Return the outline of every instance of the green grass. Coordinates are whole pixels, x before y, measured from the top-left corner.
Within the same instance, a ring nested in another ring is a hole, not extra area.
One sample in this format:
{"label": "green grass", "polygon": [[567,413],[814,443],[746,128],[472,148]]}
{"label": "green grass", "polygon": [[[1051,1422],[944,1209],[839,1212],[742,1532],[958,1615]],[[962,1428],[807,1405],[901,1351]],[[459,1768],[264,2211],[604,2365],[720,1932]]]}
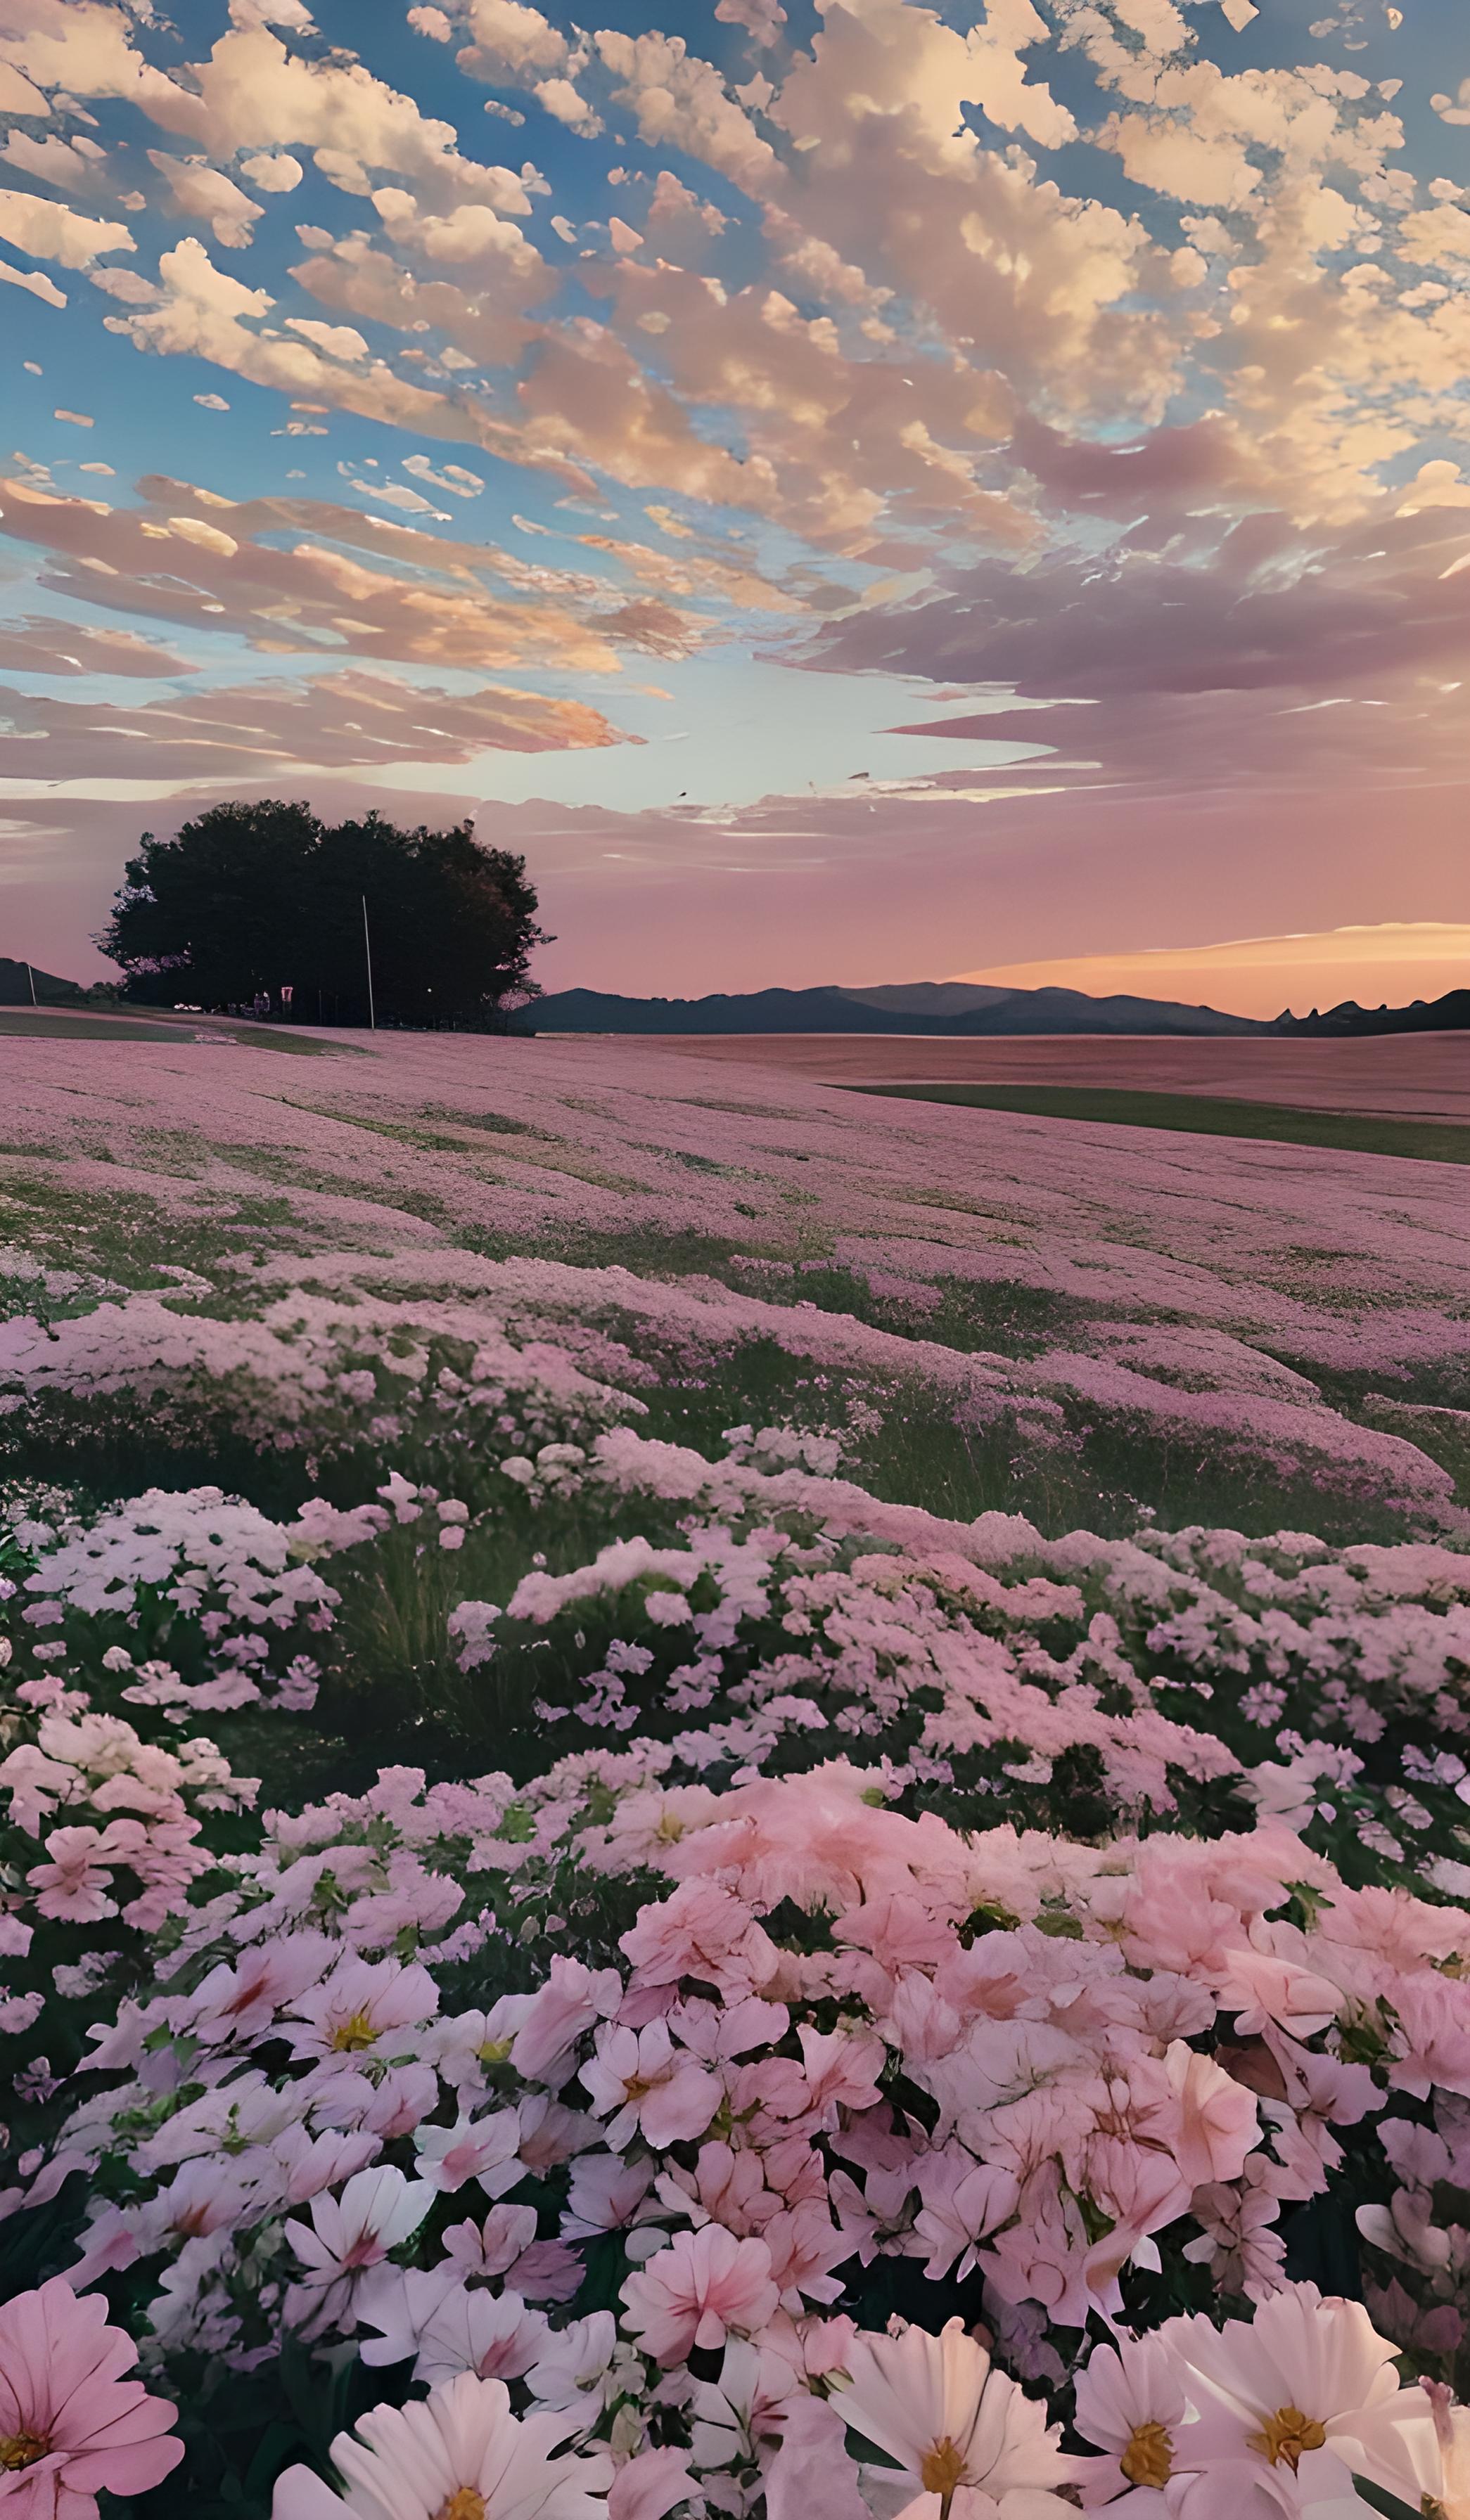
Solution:
{"label": "green grass", "polygon": [[358,1055],[352,1045],[316,1041],[280,1027],[236,1025],[219,1041],[197,1044],[195,1029],[213,1028],[209,1017],[169,1023],[122,1013],[95,1016],[25,1010],[0,1010],[0,1036],[42,1039],[144,1041],[204,1048],[224,1046],[224,1040],[299,1056]]}
{"label": "green grass", "polygon": [[961,1083],[843,1085],[836,1090],[1062,1119],[1246,1139],[1455,1163],[1470,1163],[1470,1126],[1448,1122],[1401,1119],[1397,1116],[1315,1110],[1221,1098],[1125,1089],[1052,1086],[1013,1087]]}

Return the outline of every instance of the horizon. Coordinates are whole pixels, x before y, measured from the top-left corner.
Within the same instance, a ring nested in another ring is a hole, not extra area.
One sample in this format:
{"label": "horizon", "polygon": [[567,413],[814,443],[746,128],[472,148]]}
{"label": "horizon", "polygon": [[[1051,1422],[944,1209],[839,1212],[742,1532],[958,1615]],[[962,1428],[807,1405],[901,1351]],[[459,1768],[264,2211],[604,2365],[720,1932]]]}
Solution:
{"label": "horizon", "polygon": [[[1251,1007],[1227,1006],[1211,999],[1191,998],[1159,988],[1083,988],[1073,978],[1007,980],[1002,974],[967,973],[915,981],[813,981],[798,985],[810,989],[825,989],[853,996],[882,989],[976,985],[992,986],[1001,991],[1012,989],[1023,995],[1044,989],[1062,989],[1073,995],[1099,1000],[1121,996],[1134,997],[1154,1004],[1182,1006],[1193,1011],[1245,1015],[1258,1022],[1329,1011],[1338,1006],[1355,1005],[1364,1012],[1387,1010],[1393,1005],[1409,1006],[1434,1003],[1436,999],[1465,986],[1462,962],[1443,967],[1454,975],[1445,980],[1444,987],[1418,991],[1413,998],[1392,1001],[1387,995],[1377,1000],[1349,991],[1336,998],[1324,998],[1321,1007],[1288,1003],[1265,1012],[1264,1000]],[[641,993],[641,1003],[699,1003],[708,997],[728,995],[731,999],[767,993],[758,984],[753,990],[705,992],[652,991]],[[570,979],[543,993],[549,996],[580,992],[626,998],[634,993],[602,987],[600,983]],[[34,969],[35,976],[68,986],[79,985],[67,974],[54,972],[23,957],[0,957],[0,962],[8,959],[16,966]],[[1236,940],[1237,944],[1271,945],[1311,944],[1318,940],[1277,939]],[[1186,958],[1158,948],[1160,958],[1174,968],[1184,968]],[[1090,958],[1081,958],[1075,964],[1057,968],[1087,976]],[[1134,969],[1143,957],[1118,958],[1118,969]],[[1410,968],[1440,969],[1438,964]],[[1029,967],[1038,970],[1048,967]]]}
{"label": "horizon", "polygon": [[1463,656],[1469,631],[1470,101],[1450,4],[1244,0],[692,1],[616,0],[598,30],[513,0],[363,12],[338,0],[196,0],[180,29],[107,0],[0,0],[0,254],[13,447],[0,487],[0,948],[84,981],[127,854],[221,796],[307,795],[318,811],[453,821],[526,856],[555,941],[536,960],[541,983],[676,995],[819,985],[823,969],[935,969],[988,982],[1159,996],[1249,1013],[1435,998],[1470,970]]}

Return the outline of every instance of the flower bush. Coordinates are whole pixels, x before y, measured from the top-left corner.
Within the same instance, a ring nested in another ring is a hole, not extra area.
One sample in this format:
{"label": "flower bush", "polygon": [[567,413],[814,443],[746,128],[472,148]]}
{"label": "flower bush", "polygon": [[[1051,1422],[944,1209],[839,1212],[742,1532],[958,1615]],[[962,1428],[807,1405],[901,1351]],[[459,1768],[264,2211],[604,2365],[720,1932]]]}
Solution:
{"label": "flower bush", "polygon": [[[0,2056],[12,2094],[0,2156],[0,2498],[83,2520],[98,2491],[233,2520],[1029,2520],[1107,2501],[1136,2520],[1259,2519],[1385,2497],[1465,2520],[1470,2334],[1470,1554],[1451,1469],[1216,1326],[1119,1322],[992,1350],[959,1340],[949,1293],[907,1245],[871,1253],[872,1318],[808,1302],[799,1257],[699,1278],[438,1248],[262,1253],[244,1234],[172,1295],[83,1253],[56,1302],[0,1324],[1,1437],[27,1450],[0,1519]],[[1099,1505],[1098,1529],[1062,1510],[1086,1487],[1084,1404],[1226,1456],[1249,1528]],[[1371,1539],[1263,1527],[1252,1483],[1270,1471],[1366,1517]],[[1378,1358],[1444,1355],[1423,1320],[1393,1317]],[[1259,1255],[1257,1307],[1280,1330],[1292,1307]],[[839,1126],[818,1113],[809,1153],[833,1169]],[[383,1193],[421,1149],[390,1137]],[[1293,1357],[1328,1332],[1296,1306]],[[873,1155],[896,1179],[908,1120]],[[526,1170],[548,1142],[511,1135]]]}

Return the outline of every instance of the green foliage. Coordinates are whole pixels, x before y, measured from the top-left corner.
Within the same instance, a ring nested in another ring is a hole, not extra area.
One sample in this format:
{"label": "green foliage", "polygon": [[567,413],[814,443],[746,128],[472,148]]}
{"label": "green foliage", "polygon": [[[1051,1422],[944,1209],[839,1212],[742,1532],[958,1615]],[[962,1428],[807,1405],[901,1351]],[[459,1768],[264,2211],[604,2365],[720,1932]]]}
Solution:
{"label": "green foliage", "polygon": [[545,938],[535,923],[537,901],[519,855],[480,846],[468,822],[446,832],[401,831],[376,814],[327,827],[302,802],[221,803],[186,825],[171,842],[147,833],[131,861],[99,948],[125,970],[127,996],[146,1003],[234,1004],[293,987],[295,1013],[314,1021],[320,1009],[335,1019],[364,1022],[369,1012],[363,914],[366,901],[377,1014],[411,1021],[484,1019],[510,994],[527,990],[529,954]]}

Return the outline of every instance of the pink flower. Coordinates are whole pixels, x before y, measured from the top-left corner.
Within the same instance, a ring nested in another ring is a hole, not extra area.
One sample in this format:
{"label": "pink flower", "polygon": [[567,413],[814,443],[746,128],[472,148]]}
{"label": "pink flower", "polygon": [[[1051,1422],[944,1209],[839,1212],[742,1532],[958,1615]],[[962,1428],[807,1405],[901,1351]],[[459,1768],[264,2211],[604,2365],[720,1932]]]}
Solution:
{"label": "pink flower", "polygon": [[107,2323],[107,2303],[97,2295],[78,2299],[65,2279],[56,2276],[38,2289],[17,2295],[0,2309],[0,2495],[14,2520],[96,2520],[99,2491],[129,2497],[156,2486],[183,2457],[183,2444],[164,2438],[176,2421],[175,2408],[148,2394],[141,2382],[122,2378],[138,2359],[132,2340]]}
{"label": "pink flower", "polygon": [[1080,2480],[1084,2504],[1115,2500],[1131,2489],[1159,2490],[1190,2462],[1178,2440],[1185,2425],[1187,2407],[1180,2366],[1156,2332],[1137,2339],[1123,2337],[1120,2349],[1097,2344],[1076,2382],[1076,2424],[1084,2439],[1111,2455],[1089,2462]]}
{"label": "pink flower", "polygon": [[222,1962],[209,1971],[190,1997],[179,2024],[207,2045],[257,2039],[285,2004],[295,2002],[320,1981],[335,1954],[329,1937],[311,1931],[266,1941],[232,1965]]}
{"label": "pink flower", "polygon": [[575,2045],[594,2023],[614,2012],[622,1996],[622,1984],[614,1968],[593,1972],[576,1959],[559,1956],[552,1959],[547,1979],[528,2004],[511,2048],[511,2063],[524,2078],[557,2089],[572,2074]]}
{"label": "pink flower", "polygon": [[1398,2016],[1397,2042],[1401,2055],[1390,2068],[1390,2082],[1421,2098],[1433,2086],[1470,2096],[1470,2010],[1462,1985],[1434,1972],[1395,1980],[1393,1990],[1394,2008]]}
{"label": "pink flower", "polygon": [[660,2018],[639,2031],[609,2023],[597,2032],[595,2057],[582,2065],[580,2078],[598,2117],[611,2113],[605,2137],[611,2149],[621,2152],[637,2131],[654,2150],[696,2138],[708,2127],[723,2095],[719,2082],[683,2049],[674,2048],[666,2022]]}
{"label": "pink flower", "polygon": [[881,2481],[902,2497],[906,2520],[946,2520],[952,2503],[959,2520],[1058,2520],[1071,2507],[1052,2490],[1072,2481],[1072,2464],[1059,2448],[1059,2429],[1047,2427],[1045,2407],[1026,2397],[1013,2380],[992,2368],[988,2357],[954,2318],[937,2336],[895,2319],[888,2334],[858,2333],[848,2352],[851,2387],[838,2401],[845,2425],[899,2464],[900,2474],[880,2470]]}
{"label": "pink flower", "polygon": [[45,1841],[48,1863],[33,1867],[26,1876],[28,1886],[36,1895],[37,1912],[44,1916],[77,1923],[98,1921],[117,1913],[115,1902],[106,1894],[111,1887],[111,1870],[103,1833],[88,1825],[54,1829]]}
{"label": "pink flower", "polygon": [[1256,2097],[1212,2060],[1175,2040],[1166,2051],[1164,2062],[1171,2088],[1177,2097],[1182,2118],[1173,2142],[1181,2177],[1190,2187],[1237,2179],[1260,2135]]}
{"label": "pink flower", "polygon": [[515,2110],[500,2110],[475,2121],[461,2116],[452,2127],[419,2125],[414,2132],[414,2143],[420,2155],[420,2176],[435,2187],[450,2193],[474,2180],[489,2197],[499,2196],[524,2175],[518,2156],[520,2126]]}
{"label": "pink flower", "polygon": [[828,2132],[837,2131],[840,2111],[861,2112],[876,2105],[880,2097],[878,2083],[887,2053],[882,2041],[870,2034],[840,2030],[825,2034],[804,2024],[799,2033],[811,2108],[818,2124]]}
{"label": "pink flower", "polygon": [[465,2372],[420,2401],[398,2408],[381,2405],[359,2418],[354,2434],[338,2434],[331,2454],[346,2490],[338,2496],[314,2472],[299,2466],[285,2471],[275,2486],[272,2520],[344,2520],[345,2513],[379,2515],[379,2520],[432,2520],[436,2513],[479,2514],[481,2520],[605,2520],[604,2497],[614,2474],[607,2454],[559,2454],[569,2428],[564,2415],[534,2412],[519,2420],[511,2413],[505,2384]]}
{"label": "pink flower", "polygon": [[434,2385],[470,2370],[482,2377],[508,2380],[524,2376],[538,2361],[551,2340],[552,2331],[544,2315],[529,2308],[522,2296],[509,2289],[497,2295],[457,2285],[450,2290],[429,2319],[420,2338],[414,2377]]}
{"label": "pink flower", "polygon": [[797,2397],[786,2417],[780,2447],[765,2479],[767,2520],[867,2520],[868,2506],[859,2490],[855,2466],[846,2451],[844,2419],[837,2406],[818,2397]]}
{"label": "pink flower", "polygon": [[642,1910],[635,1925],[621,1938],[620,1948],[633,1963],[639,1982],[655,1986],[672,1984],[687,1976],[710,1983],[726,1997],[740,1999],[759,1990],[774,1977],[781,1955],[743,1901],[712,1881],[697,1879],[683,1883],[667,1900]]}
{"label": "pink flower", "polygon": [[537,2224],[536,2212],[533,2206],[495,2204],[482,2227],[470,2221],[446,2229],[441,2237],[446,2256],[461,2277],[494,2277],[505,2273],[521,2253],[534,2242]]}
{"label": "pink flower", "polygon": [[931,2252],[926,2272],[932,2281],[945,2275],[958,2256],[960,2281],[974,2269],[978,2241],[1006,2222],[1015,2211],[1020,2190],[1015,2176],[1002,2166],[977,2163],[968,2152],[956,2146],[922,2156],[915,2176],[923,2205],[914,2222],[915,2234]]}
{"label": "pink flower", "polygon": [[770,2253],[762,2240],[740,2238],[712,2222],[694,2231],[682,2231],[641,2271],[627,2277],[620,2296],[627,2309],[626,2324],[661,2364],[668,2365],[685,2358],[693,2346],[721,2347],[731,2329],[748,2334],[764,2326],[778,2308],[778,2289],[772,2277]]}
{"label": "pink flower", "polygon": [[684,2452],[667,2447],[644,2450],[620,2468],[611,2487],[608,2499],[609,2520],[661,2520],[679,2503],[696,2497],[699,2490],[688,2468]]}
{"label": "pink flower", "polygon": [[322,2193],[311,2200],[311,2223],[288,2222],[284,2228],[307,2273],[293,2290],[295,2314],[313,2319],[313,2333],[326,2325],[343,2324],[363,2273],[382,2263],[391,2249],[415,2232],[435,2202],[436,2190],[425,2182],[408,2182],[395,2167],[384,2166],[360,2171],[347,2181],[339,2199]]}
{"label": "pink flower", "polygon": [[330,2058],[349,2067],[356,2055],[372,2052],[381,2059],[404,2051],[415,2044],[411,2039],[394,2039],[391,2034],[411,2032],[434,2017],[438,2007],[438,1992],[428,1970],[418,1963],[403,1965],[390,1959],[374,1962],[354,1958],[344,1960],[325,1981],[302,1997],[299,2013],[284,2026],[294,2035],[294,2056]]}

